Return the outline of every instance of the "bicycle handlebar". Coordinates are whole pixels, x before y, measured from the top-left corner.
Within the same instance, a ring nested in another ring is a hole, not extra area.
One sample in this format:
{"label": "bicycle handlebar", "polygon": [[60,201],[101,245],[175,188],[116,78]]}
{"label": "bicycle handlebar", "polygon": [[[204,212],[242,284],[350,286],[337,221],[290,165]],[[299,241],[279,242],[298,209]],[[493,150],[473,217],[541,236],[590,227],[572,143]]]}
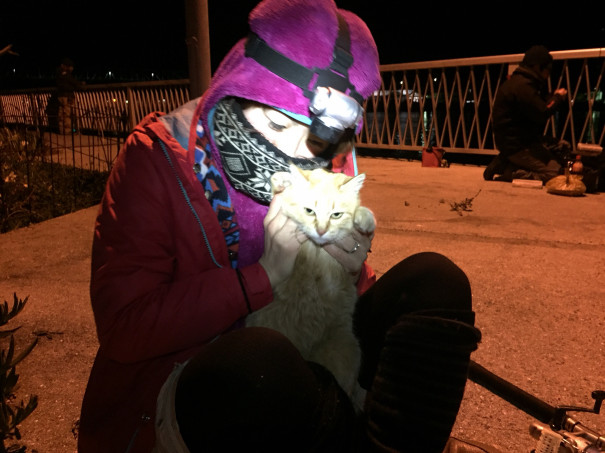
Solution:
{"label": "bicycle handlebar", "polygon": [[[595,400],[594,408],[589,409],[573,406],[567,406],[555,407],[518,387],[493,373],[477,363],[471,360],[469,368],[469,379],[483,387],[541,422],[550,426],[553,430],[558,431],[566,438],[573,437],[588,441],[590,450],[578,449],[571,451],[605,451],[605,437],[593,430],[583,425],[579,422],[566,414],[567,410],[589,412],[598,414],[605,395],[604,391],[595,391],[591,394]],[[538,431],[534,425],[533,435]]]}
{"label": "bicycle handlebar", "polygon": [[555,407],[516,386],[493,373],[477,363],[471,360],[469,371],[469,379],[480,385],[543,423],[550,424],[555,415]]}

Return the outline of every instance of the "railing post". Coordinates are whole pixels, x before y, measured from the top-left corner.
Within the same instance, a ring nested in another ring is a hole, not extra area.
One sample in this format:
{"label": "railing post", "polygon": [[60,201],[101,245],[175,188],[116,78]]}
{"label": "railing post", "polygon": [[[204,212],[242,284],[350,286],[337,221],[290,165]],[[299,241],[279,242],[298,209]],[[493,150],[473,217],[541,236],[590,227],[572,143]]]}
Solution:
{"label": "railing post", "polygon": [[128,113],[129,117],[128,120],[128,124],[129,130],[133,130],[136,125],[135,108],[134,104],[135,104],[132,88],[128,87],[127,89],[126,98],[128,102]]}
{"label": "railing post", "polygon": [[185,0],[186,8],[186,30],[187,36],[186,41],[188,49],[189,76],[190,84],[190,95],[191,99],[200,97],[210,84],[211,70],[209,36],[208,13],[208,0]]}

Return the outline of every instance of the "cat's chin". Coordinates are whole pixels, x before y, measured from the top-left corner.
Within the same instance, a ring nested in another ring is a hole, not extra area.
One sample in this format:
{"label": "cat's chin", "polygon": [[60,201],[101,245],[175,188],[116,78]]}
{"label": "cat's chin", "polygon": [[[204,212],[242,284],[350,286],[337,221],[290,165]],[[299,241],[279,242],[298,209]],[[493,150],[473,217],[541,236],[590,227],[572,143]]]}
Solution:
{"label": "cat's chin", "polygon": [[309,239],[317,245],[319,246],[323,246],[332,242],[332,241],[329,240],[321,237],[310,237]]}
{"label": "cat's chin", "polygon": [[316,236],[308,236],[310,240],[319,246],[323,246],[337,242],[338,238],[321,236],[322,237]]}
{"label": "cat's chin", "polygon": [[327,244],[335,242],[333,237],[319,236],[315,234],[308,234],[307,232],[307,237],[315,244],[319,246],[323,246]]}

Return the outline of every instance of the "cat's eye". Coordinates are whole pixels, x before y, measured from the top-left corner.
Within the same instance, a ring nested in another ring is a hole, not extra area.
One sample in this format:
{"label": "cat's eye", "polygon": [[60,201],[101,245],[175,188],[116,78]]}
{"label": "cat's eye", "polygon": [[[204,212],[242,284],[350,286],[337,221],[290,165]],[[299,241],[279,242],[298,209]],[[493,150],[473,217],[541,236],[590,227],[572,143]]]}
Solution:
{"label": "cat's eye", "polygon": [[313,209],[309,208],[304,208],[305,211],[307,215],[315,215],[315,213]]}
{"label": "cat's eye", "polygon": [[335,212],[331,214],[331,218],[335,219],[339,219],[343,216],[343,212]]}

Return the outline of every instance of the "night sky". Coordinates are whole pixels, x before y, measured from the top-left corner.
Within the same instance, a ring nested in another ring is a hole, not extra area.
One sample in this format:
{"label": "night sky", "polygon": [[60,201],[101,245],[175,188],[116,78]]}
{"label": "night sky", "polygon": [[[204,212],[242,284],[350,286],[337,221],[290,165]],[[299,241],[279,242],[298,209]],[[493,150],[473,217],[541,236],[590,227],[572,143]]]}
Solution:
{"label": "night sky", "polygon": [[[113,0],[96,2],[12,0],[0,8],[0,49],[11,43],[19,56],[7,55],[0,57],[0,89],[10,88],[14,81],[26,75],[30,84],[37,78],[45,80],[52,75],[61,57],[68,56],[76,63],[75,74],[91,83],[112,82],[105,78],[110,70],[115,78],[150,79],[153,72],[155,79],[184,78],[188,77],[185,38],[185,0],[167,1],[128,2]],[[574,0],[564,9],[555,7],[553,1],[458,1],[432,0],[419,1],[383,0],[340,0],[337,4],[356,13],[365,20],[374,35],[383,64],[516,53],[522,53],[532,44],[544,44],[552,51],[600,47],[605,47],[605,8],[603,0]],[[220,60],[233,44],[247,33],[247,16],[257,0],[208,0],[209,7],[212,68],[216,68]]]}

